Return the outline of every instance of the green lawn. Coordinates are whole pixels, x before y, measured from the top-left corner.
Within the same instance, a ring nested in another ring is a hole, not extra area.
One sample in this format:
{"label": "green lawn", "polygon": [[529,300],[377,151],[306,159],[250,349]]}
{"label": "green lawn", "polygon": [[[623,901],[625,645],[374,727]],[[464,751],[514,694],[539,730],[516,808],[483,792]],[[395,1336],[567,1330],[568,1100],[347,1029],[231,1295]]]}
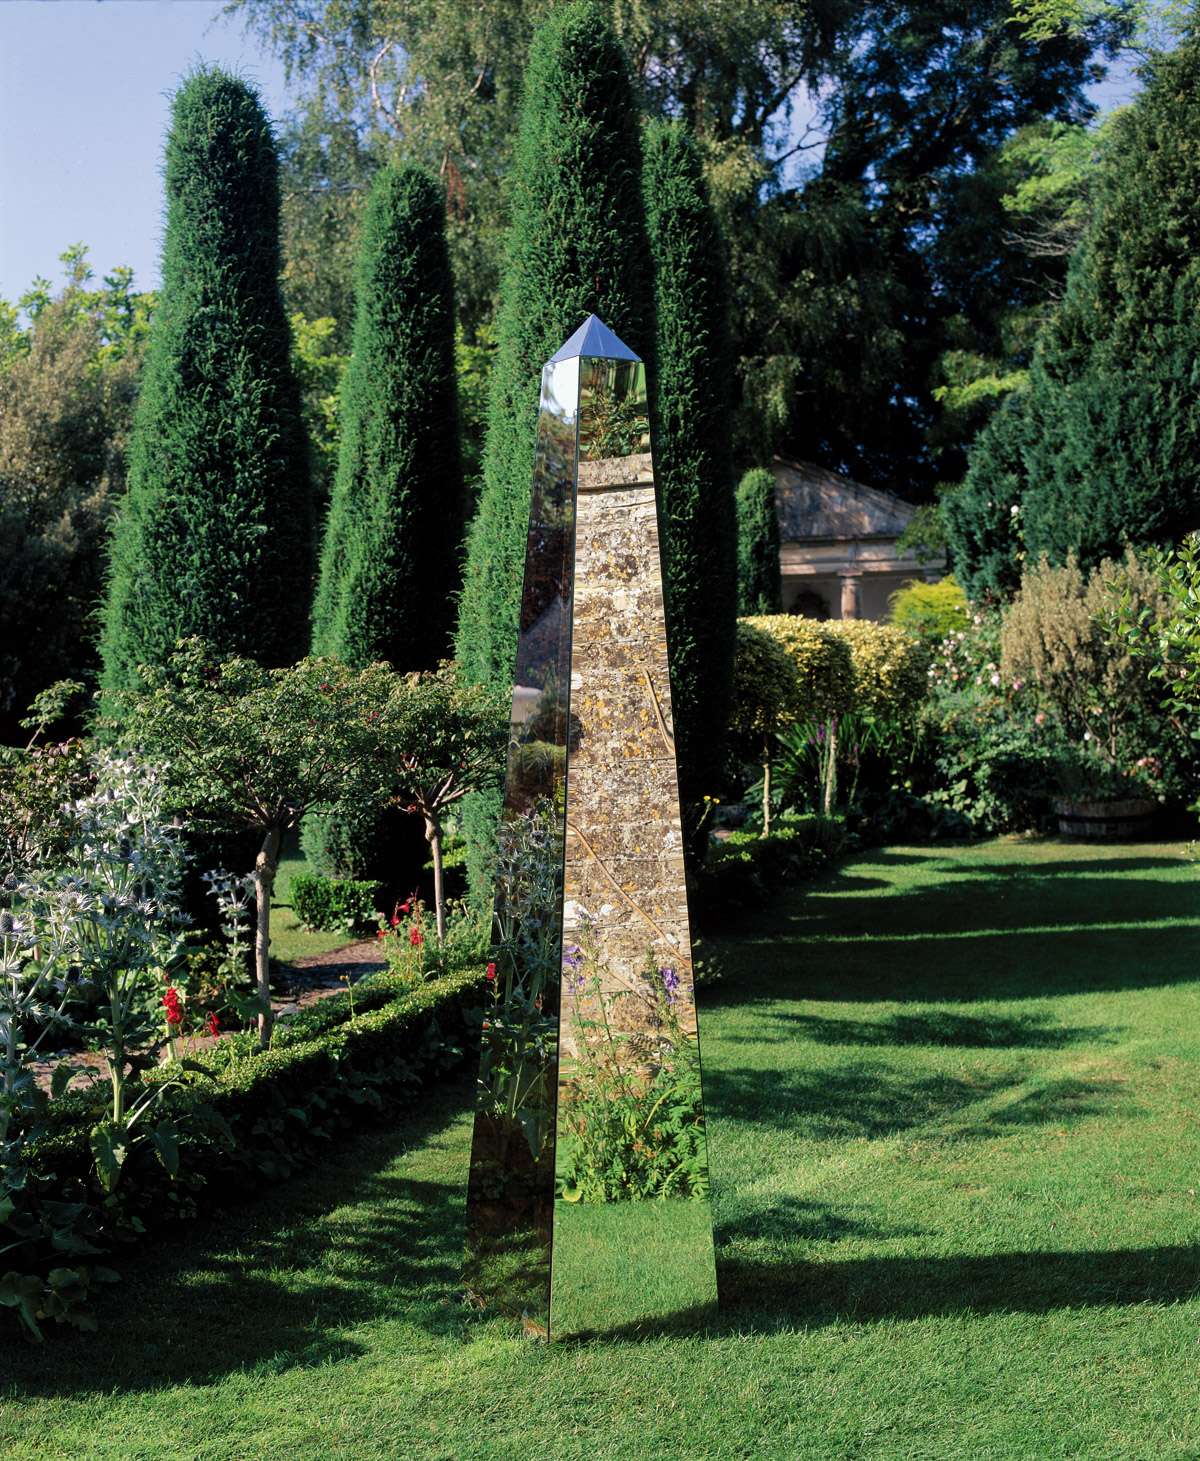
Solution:
{"label": "green lawn", "polygon": [[346,935],[339,932],[305,930],[297,918],[291,904],[291,882],[296,874],[311,871],[299,849],[299,834],[293,830],[286,839],[282,848],[271,900],[271,928],[270,957],[282,963],[289,963],[303,956],[325,952],[344,945],[350,941]]}
{"label": "green lawn", "polygon": [[338,1145],[323,1169],[117,1260],[127,1282],[103,1296],[99,1336],[56,1335],[42,1349],[0,1341],[0,1456],[212,1461],[357,1461],[377,1457],[448,1461],[700,1458],[1097,1458],[1200,1457],[1200,984],[1195,980],[1200,889],[1174,844],[1111,848],[1005,839],[963,848],[896,848],[862,857],[817,887],[786,893],[726,950],[727,979],[706,996],[701,1012],[722,1307],[717,1321],[540,1346],[457,1302],[470,1077],[428,1092],[404,1123]]}

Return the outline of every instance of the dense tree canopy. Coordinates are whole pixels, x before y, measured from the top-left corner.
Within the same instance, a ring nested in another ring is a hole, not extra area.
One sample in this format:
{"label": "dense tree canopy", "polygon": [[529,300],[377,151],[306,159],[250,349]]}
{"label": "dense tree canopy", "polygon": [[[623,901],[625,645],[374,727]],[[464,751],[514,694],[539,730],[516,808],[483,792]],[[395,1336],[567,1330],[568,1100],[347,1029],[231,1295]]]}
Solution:
{"label": "dense tree canopy", "polygon": [[[972,356],[1003,357],[1026,342],[1004,338],[1007,317],[1038,302],[1046,265],[1031,262],[999,204],[1015,179],[988,170],[990,158],[1012,130],[1043,120],[1075,125],[1091,115],[1081,87],[1098,73],[1094,58],[1124,42],[1137,6],[1121,4],[1055,24],[1012,0],[903,4],[888,0],[815,0],[736,7],[684,0],[651,7],[616,2],[603,7],[627,57],[636,94],[649,113],[680,119],[698,140],[738,286],[732,297],[739,457],[766,460],[777,447],[924,500],[936,479],[961,476],[964,445],[987,414],[988,403],[936,433],[943,411],[933,391],[980,373]],[[517,195],[510,177],[522,72],[531,36],[549,0],[516,0],[477,7],[447,0],[416,8],[384,0],[363,8],[331,0],[242,0],[234,7],[291,65],[303,97],[289,148],[297,220],[288,255],[312,263],[306,308],[332,314],[324,302],[346,288],[330,238],[351,227],[363,172],[397,148],[426,161],[444,181],[462,319],[469,338],[491,315],[498,290],[504,225]]]}
{"label": "dense tree canopy", "polygon": [[1193,36],[1145,68],[1146,91],[1117,121],[1097,189],[1094,217],[1072,259],[1065,297],[1040,334],[1026,389],[1016,394],[978,440],[965,486],[946,504],[960,578],[969,593],[1006,591],[1015,585],[1018,554],[1063,563],[1074,548],[1085,569],[1133,544],[1167,541],[1194,527],[1200,503],[1200,179],[1194,141],[1200,122],[1200,38]]}
{"label": "dense tree canopy", "polygon": [[27,739],[17,725],[36,695],[57,679],[90,680],[96,669],[94,609],[102,586],[104,545],[109,519],[124,487],[125,447],[133,414],[138,365],[154,296],[134,294],[129,270],[118,270],[98,288],[91,287],[85,248],[78,244],[61,256],[68,272],[65,290],[51,299],[49,284],[40,278],[19,302],[29,319],[22,328],[16,307],[0,305],[0,587],[0,743]]}

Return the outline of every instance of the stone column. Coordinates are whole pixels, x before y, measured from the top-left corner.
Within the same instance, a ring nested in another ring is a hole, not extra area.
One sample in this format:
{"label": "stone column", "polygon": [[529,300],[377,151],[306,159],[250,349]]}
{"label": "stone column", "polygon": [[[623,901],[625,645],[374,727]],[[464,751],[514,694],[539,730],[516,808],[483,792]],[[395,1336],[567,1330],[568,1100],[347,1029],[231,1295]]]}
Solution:
{"label": "stone column", "polygon": [[840,616],[843,620],[860,618],[860,572],[843,571],[839,574],[841,585],[841,609]]}

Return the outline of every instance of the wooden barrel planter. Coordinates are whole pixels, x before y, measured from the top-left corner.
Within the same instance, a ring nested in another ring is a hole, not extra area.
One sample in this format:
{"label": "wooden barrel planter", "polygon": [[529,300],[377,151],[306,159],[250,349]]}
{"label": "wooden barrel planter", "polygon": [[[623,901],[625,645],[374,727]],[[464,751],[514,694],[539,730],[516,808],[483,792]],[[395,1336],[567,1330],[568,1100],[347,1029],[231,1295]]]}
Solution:
{"label": "wooden barrel planter", "polygon": [[1151,799],[1128,799],[1120,802],[1055,800],[1054,805],[1060,833],[1065,836],[1112,840],[1133,839],[1148,832],[1158,805]]}

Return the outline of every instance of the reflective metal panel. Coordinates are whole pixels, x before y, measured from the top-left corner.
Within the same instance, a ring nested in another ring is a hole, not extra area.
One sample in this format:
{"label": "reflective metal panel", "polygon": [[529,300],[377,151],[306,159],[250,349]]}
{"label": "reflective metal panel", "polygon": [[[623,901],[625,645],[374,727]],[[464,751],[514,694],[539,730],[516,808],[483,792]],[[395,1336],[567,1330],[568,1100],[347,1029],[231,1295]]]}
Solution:
{"label": "reflective metal panel", "polygon": [[569,696],[578,358],[549,364],[543,373],[494,910],[496,945],[484,1018],[468,1191],[465,1279],[469,1292],[543,1329],[548,1323],[554,1168],[554,1112],[558,1046],[565,779],[570,723]]}
{"label": "reflective metal panel", "polygon": [[[562,1336],[706,1314],[716,1303],[706,1140],[675,760],[657,517],[644,365],[593,316],[554,357],[543,376],[495,905],[496,947],[491,999],[485,1014],[468,1194],[467,1286],[475,1297],[522,1317],[533,1331]],[[583,348],[612,349],[612,356],[579,356]]]}
{"label": "reflective metal panel", "polygon": [[570,700],[574,731],[568,760],[563,957],[563,1011],[560,1038],[552,1327],[556,1336],[701,1314],[716,1304],[706,1140],[676,771],[654,478],[647,420],[645,371],[641,363],[585,358],[581,361],[578,469]]}

